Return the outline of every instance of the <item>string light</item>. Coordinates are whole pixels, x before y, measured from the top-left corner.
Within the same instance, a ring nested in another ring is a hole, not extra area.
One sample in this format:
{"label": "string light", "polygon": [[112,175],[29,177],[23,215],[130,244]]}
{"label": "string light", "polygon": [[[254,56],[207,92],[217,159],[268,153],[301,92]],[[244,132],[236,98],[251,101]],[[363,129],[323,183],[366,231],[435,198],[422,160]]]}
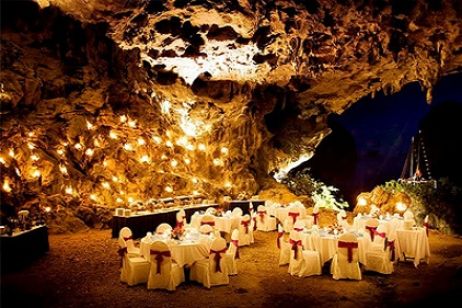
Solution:
{"label": "string light", "polygon": [[166,186],[165,189],[165,191],[170,193],[173,192],[173,188],[170,186]]}
{"label": "string light", "polygon": [[28,144],[28,148],[31,150],[35,149],[35,144],[30,142]]}
{"label": "string light", "polygon": [[158,136],[152,136],[153,141],[157,144],[160,144],[162,141],[162,139]]}
{"label": "string light", "polygon": [[29,131],[31,132],[28,132],[27,136],[28,134],[28,137],[32,137],[30,138],[35,137],[35,133],[33,131]]}
{"label": "string light", "polygon": [[15,154],[14,149],[10,148],[8,152],[8,155],[13,158],[15,157]]}
{"label": "string light", "polygon": [[85,156],[86,154],[87,156],[92,157],[94,154],[94,150],[92,148],[88,148],[85,152]]}
{"label": "string light", "polygon": [[138,146],[139,145],[141,146],[146,144],[146,142],[144,138],[140,137],[137,139]]}
{"label": "string light", "polygon": [[111,188],[110,184],[109,183],[105,181],[106,182],[102,182],[102,184],[101,184],[103,188],[107,189],[108,190],[112,189]]}
{"label": "string light", "polygon": [[116,176],[112,176],[112,181],[115,182],[119,182],[119,178]]}
{"label": "string light", "polygon": [[65,147],[67,147],[69,145],[68,142],[64,142],[61,144]]}
{"label": "string light", "polygon": [[114,140],[118,139],[118,136],[116,132],[112,130],[109,132],[109,137]]}
{"label": "string light", "polygon": [[5,164],[6,163],[5,159],[1,156],[0,157],[0,162],[1,164]]}
{"label": "string light", "polygon": [[68,175],[68,171],[66,166],[62,164],[60,164],[59,167],[60,172],[65,175]]}
{"label": "string light", "polygon": [[101,144],[99,140],[97,139],[95,139],[93,143],[95,147],[101,147]]}
{"label": "string light", "polygon": [[46,206],[44,210],[45,210],[46,214],[47,213],[51,212],[51,207],[50,206]]}
{"label": "string light", "polygon": [[367,200],[363,197],[359,197],[357,201],[358,206],[366,206],[367,204]]}
{"label": "string light", "polygon": [[206,151],[206,147],[205,144],[201,143],[198,145],[198,149],[201,151]]}
{"label": "string light", "polygon": [[121,115],[119,118],[119,119],[121,123],[125,123],[127,120],[127,116],[125,115]]}
{"label": "string light", "polygon": [[133,203],[134,202],[134,198],[132,197],[128,197],[127,201],[130,203]]}
{"label": "string light", "polygon": [[40,170],[36,169],[32,172],[32,176],[36,178],[38,178],[42,175],[41,174]]}
{"label": "string light", "polygon": [[151,160],[149,156],[145,154],[146,155],[141,156],[141,158],[139,160],[140,163],[149,163]]}
{"label": "string light", "polygon": [[12,191],[12,189],[9,183],[8,179],[5,179],[2,187],[4,191],[8,193]]}
{"label": "string light", "polygon": [[103,162],[103,166],[106,167],[108,166],[108,161],[105,159]]}
{"label": "string light", "polygon": [[197,190],[193,190],[192,194],[193,192],[193,196],[194,194],[196,196],[200,194]]}
{"label": "string light", "polygon": [[229,188],[228,189],[232,187],[232,183],[230,181],[226,181],[224,184],[225,188]]}
{"label": "string light", "polygon": [[193,145],[189,143],[190,144],[187,144],[185,148],[190,151],[194,151],[195,149],[194,145]]}
{"label": "string light", "polygon": [[22,176],[20,170],[17,168],[15,168],[16,175],[17,174],[20,178]]}
{"label": "string light", "polygon": [[161,158],[162,160],[166,160],[168,157],[164,154],[162,154]]}
{"label": "string light", "polygon": [[216,166],[221,166],[223,165],[223,161],[217,158],[216,157],[213,161],[213,164]]}
{"label": "string light", "polygon": [[226,147],[222,147],[221,149],[221,153],[225,155],[228,155],[229,151],[230,150]]}
{"label": "string light", "polygon": [[31,154],[31,159],[34,161],[38,161],[40,159],[37,155],[33,154],[32,156]]}
{"label": "string light", "polygon": [[75,149],[80,150],[84,147],[79,143],[76,143],[74,146]]}
{"label": "string light", "polygon": [[72,195],[74,191],[72,187],[72,186],[69,185],[69,187],[68,185],[65,189],[65,193],[71,195]]}
{"label": "string light", "polygon": [[129,143],[125,143],[123,147],[125,149],[123,150],[129,151],[133,151],[133,146]]}
{"label": "string light", "polygon": [[87,129],[90,130],[94,129],[94,125],[90,122],[87,120],[86,123]]}
{"label": "string light", "polygon": [[173,168],[177,167],[178,163],[176,160],[172,160],[171,163],[170,163]]}
{"label": "string light", "polygon": [[131,128],[136,128],[136,122],[138,121],[134,120],[130,120],[129,122],[128,120],[128,126]]}
{"label": "string light", "polygon": [[188,158],[185,158],[184,161],[186,165],[189,165],[191,162],[192,161]]}
{"label": "string light", "polygon": [[169,140],[167,141],[166,141],[165,145],[170,148],[173,148],[173,143]]}
{"label": "string light", "polygon": [[90,197],[90,200],[97,202],[98,200],[98,198],[96,194],[90,194],[89,199]]}
{"label": "string light", "polygon": [[123,201],[123,199],[119,197],[117,197],[116,200],[117,203],[122,203]]}
{"label": "string light", "polygon": [[192,183],[197,184],[198,183],[198,179],[195,177],[194,177],[190,180],[192,180]]}
{"label": "string light", "polygon": [[168,100],[164,100],[160,105],[161,105],[161,112],[164,114],[168,114],[170,111],[171,104],[170,103]]}
{"label": "string light", "polygon": [[65,152],[64,151],[63,149],[58,149],[57,152],[60,156],[63,156]]}

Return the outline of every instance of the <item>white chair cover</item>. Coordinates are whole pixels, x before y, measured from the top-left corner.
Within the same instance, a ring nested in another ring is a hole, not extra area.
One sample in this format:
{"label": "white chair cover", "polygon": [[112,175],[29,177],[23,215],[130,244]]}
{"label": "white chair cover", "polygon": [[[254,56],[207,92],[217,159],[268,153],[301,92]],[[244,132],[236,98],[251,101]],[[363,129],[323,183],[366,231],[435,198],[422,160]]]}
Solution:
{"label": "white chair cover", "polygon": [[257,218],[256,216],[257,229],[261,231],[271,231],[276,230],[276,218],[272,217],[267,214],[266,208],[264,205],[260,205],[257,209]]}
{"label": "white chair cover", "polygon": [[277,245],[280,251],[279,262],[280,267],[282,265],[289,264],[290,260],[290,256],[291,248],[289,244],[289,242],[284,239],[284,233],[285,233],[283,228],[279,223],[278,226]]}
{"label": "white chair cover", "polygon": [[216,209],[214,207],[210,207],[206,209],[205,214],[208,215],[215,215],[216,213]]}
{"label": "white chair cover", "polygon": [[359,266],[358,241],[356,236],[352,233],[345,233],[339,237],[337,253],[335,255],[331,264],[331,274],[333,275],[333,279],[337,280],[340,279],[348,279],[361,280],[362,278],[361,271]]}
{"label": "white chair cover", "polygon": [[172,262],[171,253],[166,243],[159,241],[155,241],[150,246],[150,268],[147,286],[148,289],[166,289],[173,292],[179,284],[183,282],[185,278],[183,269],[176,264]]}
{"label": "white chair cover", "polygon": [[241,208],[237,207],[235,207],[232,211],[232,216],[235,217],[239,217],[243,216],[243,210]]}
{"label": "white chair cover", "polygon": [[242,217],[242,218],[238,228],[239,232],[239,245],[242,246],[250,245],[252,243],[253,237],[253,228],[252,221],[250,217],[251,216],[247,214]]}
{"label": "white chair cover", "polygon": [[212,227],[213,229],[215,226],[215,216],[214,216],[210,214],[207,214],[203,216],[201,220],[201,226],[204,225],[208,225]]}
{"label": "white chair cover", "polygon": [[302,255],[302,242],[300,238],[300,235],[298,231],[292,230],[289,235],[290,256],[288,272],[292,275],[299,275],[301,271],[302,267],[303,258]]}
{"label": "white chair cover", "polygon": [[127,253],[131,256],[135,255],[139,256],[140,252],[139,248],[135,247],[131,229],[127,227],[123,227],[119,232],[119,237],[118,239],[120,248],[121,247],[126,247],[127,249]]}
{"label": "white chair cover", "polygon": [[170,232],[171,234],[172,228],[169,224],[165,223],[162,223],[158,225],[155,232],[157,234],[162,234]]}
{"label": "white chair cover", "polygon": [[192,266],[190,274],[191,280],[201,282],[205,287],[209,288],[212,286],[229,284],[228,270],[224,260],[224,256],[227,250],[226,245],[226,241],[222,238],[218,238],[213,241],[211,245],[209,258],[205,260],[198,261]]}
{"label": "white chair cover", "polygon": [[237,268],[236,259],[240,259],[239,250],[239,231],[234,229],[231,235],[231,240],[227,251],[225,256],[226,266],[228,267],[228,271],[229,275],[237,275]]}

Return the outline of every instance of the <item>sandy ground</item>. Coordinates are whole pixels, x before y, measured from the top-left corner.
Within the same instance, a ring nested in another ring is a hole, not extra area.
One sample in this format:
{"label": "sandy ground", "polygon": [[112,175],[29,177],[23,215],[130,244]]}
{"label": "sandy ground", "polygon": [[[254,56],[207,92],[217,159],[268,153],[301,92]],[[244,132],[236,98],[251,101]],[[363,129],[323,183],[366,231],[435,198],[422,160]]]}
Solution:
{"label": "sandy ground", "polygon": [[50,252],[27,268],[19,272],[5,274],[1,276],[1,289],[2,307],[265,307],[305,307],[313,305],[328,306],[369,307],[410,306],[437,304],[440,306],[453,300],[459,301],[459,295],[462,290],[462,239],[434,233],[430,234],[430,245],[432,253],[430,264],[422,264],[416,269],[411,262],[401,263],[395,266],[395,271],[390,277],[371,273],[364,273],[362,281],[334,281],[328,271],[328,264],[324,267],[324,275],[304,278],[291,277],[287,272],[287,266],[278,267],[278,251],[275,244],[276,233],[256,232],[256,244],[241,249],[241,259],[238,265],[239,275],[230,277],[230,285],[215,287],[209,290],[196,283],[189,282],[178,287],[175,293],[158,290],[147,290],[144,285],[131,287],[119,282],[119,259],[117,253],[117,243],[108,230],[98,231],[92,230],[87,232],[69,235],[58,235],[50,236]]}

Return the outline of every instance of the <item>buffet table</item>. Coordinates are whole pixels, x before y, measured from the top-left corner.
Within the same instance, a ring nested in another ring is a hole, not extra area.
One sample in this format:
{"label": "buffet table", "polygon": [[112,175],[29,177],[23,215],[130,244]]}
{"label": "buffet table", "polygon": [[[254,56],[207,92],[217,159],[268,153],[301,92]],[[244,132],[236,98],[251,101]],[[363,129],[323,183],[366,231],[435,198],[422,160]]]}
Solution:
{"label": "buffet table", "polygon": [[153,213],[150,212],[141,214],[134,214],[130,216],[124,216],[114,215],[112,221],[112,237],[116,239],[119,235],[119,231],[124,227],[130,228],[133,233],[133,238],[140,238],[146,235],[147,232],[153,232],[160,223],[169,223],[173,228],[176,224],[176,214],[180,209],[184,209],[186,215],[186,219],[189,221],[193,213],[197,211],[203,211],[210,207],[218,208],[218,204],[202,204],[200,205],[195,205],[180,207],[160,209]]}
{"label": "buffet table", "polygon": [[11,236],[5,235],[0,236],[1,258],[1,270],[5,272],[20,269],[43,255],[49,250],[48,233],[48,227],[44,225],[33,227],[32,229],[11,234]]}

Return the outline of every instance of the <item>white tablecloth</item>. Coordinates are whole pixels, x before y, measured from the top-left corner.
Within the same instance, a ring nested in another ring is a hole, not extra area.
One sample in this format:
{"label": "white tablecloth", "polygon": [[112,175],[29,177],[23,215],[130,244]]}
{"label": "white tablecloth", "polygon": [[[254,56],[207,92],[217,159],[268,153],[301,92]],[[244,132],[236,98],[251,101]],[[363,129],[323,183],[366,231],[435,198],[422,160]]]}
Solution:
{"label": "white tablecloth", "polygon": [[[220,231],[222,232],[231,233],[232,230],[238,228],[241,220],[241,217],[226,216],[218,216],[220,217],[215,217],[215,229]],[[197,229],[201,228],[200,227],[200,223],[204,215],[200,214],[196,214],[191,216],[191,226]]]}
{"label": "white tablecloth", "polygon": [[[178,241],[168,240],[164,242],[166,242],[171,252],[172,258],[180,267],[193,264],[194,262],[208,258],[209,253],[209,249],[205,242],[201,241],[186,241],[180,242]],[[140,244],[140,251],[145,259],[149,260],[150,252],[150,246],[152,242],[148,240],[143,239]]]}
{"label": "white tablecloth", "polygon": [[421,261],[429,262],[430,252],[429,244],[425,229],[423,228],[415,228],[410,230],[396,230],[397,238],[397,244],[395,248],[399,260],[405,261],[407,257],[408,258],[414,258],[414,265],[417,267]]}

